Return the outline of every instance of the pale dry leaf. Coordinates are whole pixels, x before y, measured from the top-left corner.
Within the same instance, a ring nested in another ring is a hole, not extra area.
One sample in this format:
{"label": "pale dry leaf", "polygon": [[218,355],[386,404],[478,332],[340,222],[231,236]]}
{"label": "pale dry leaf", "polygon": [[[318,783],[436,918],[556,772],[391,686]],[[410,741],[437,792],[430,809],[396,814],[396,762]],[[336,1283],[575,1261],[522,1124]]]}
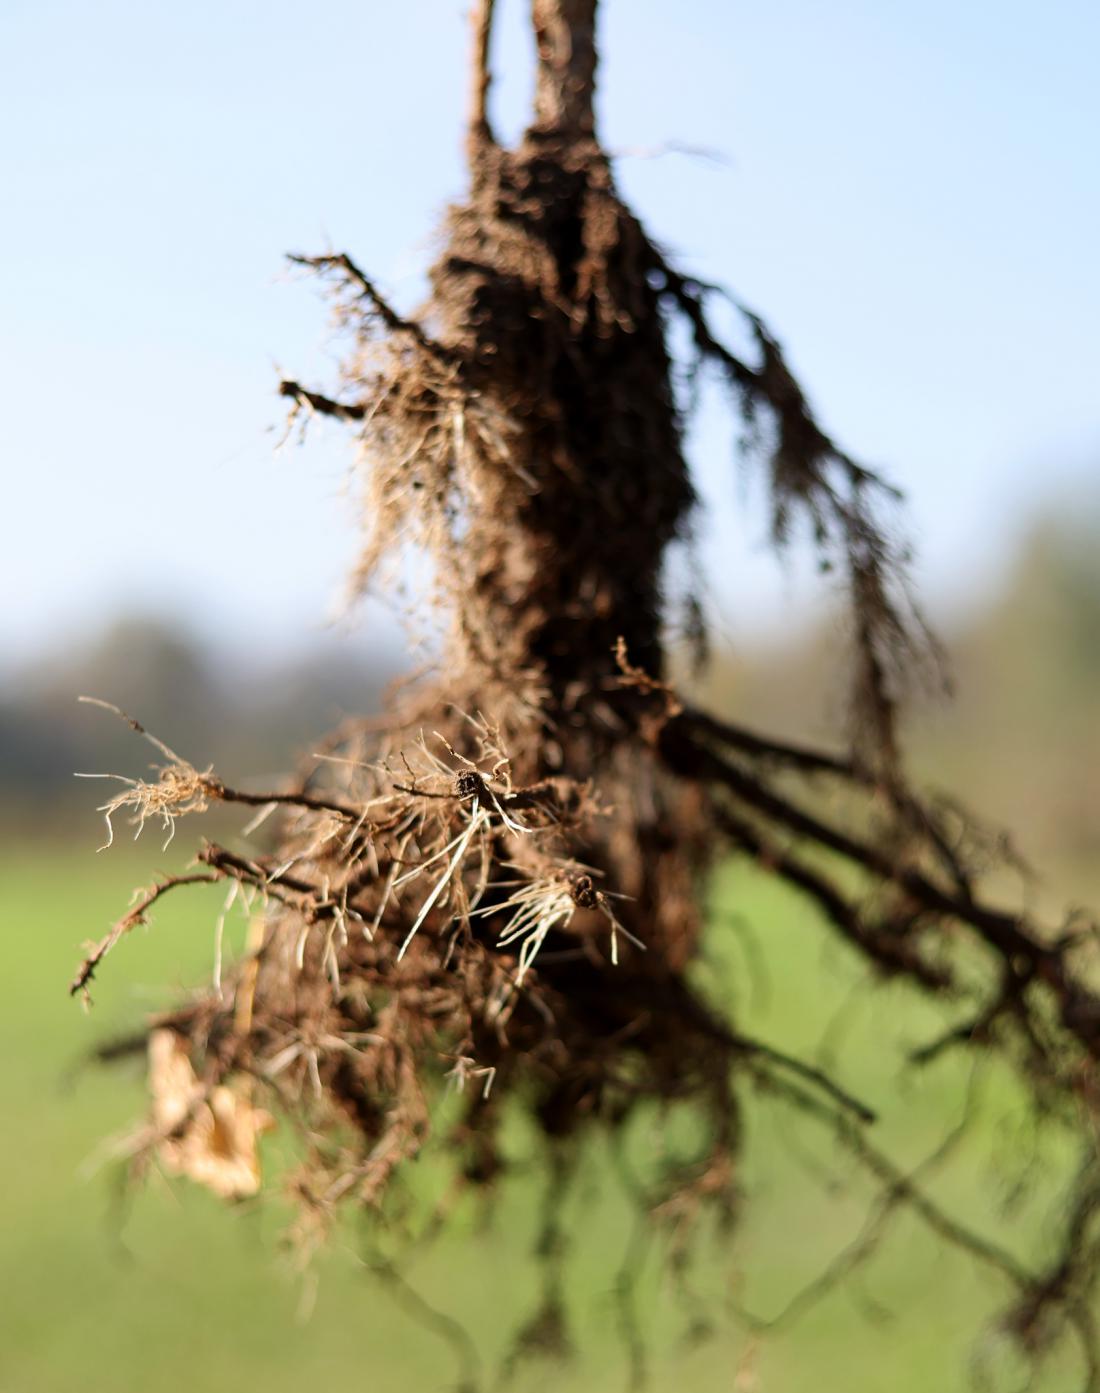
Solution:
{"label": "pale dry leaf", "polygon": [[194,1073],[185,1039],[172,1030],[154,1030],[149,1036],[149,1079],[154,1127],[161,1139],[157,1152],[165,1169],[203,1184],[224,1199],[244,1198],[259,1192],[261,1177],[258,1138],[276,1126],[272,1115],[254,1107],[241,1092],[222,1084],[207,1093]]}

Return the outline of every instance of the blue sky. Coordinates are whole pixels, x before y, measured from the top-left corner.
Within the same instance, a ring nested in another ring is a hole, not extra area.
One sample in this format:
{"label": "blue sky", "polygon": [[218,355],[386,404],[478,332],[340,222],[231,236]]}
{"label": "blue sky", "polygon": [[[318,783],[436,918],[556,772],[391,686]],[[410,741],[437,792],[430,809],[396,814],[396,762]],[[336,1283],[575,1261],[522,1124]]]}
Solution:
{"label": "blue sky", "polygon": [[[281,371],[323,385],[339,351],[313,287],[285,274],[284,251],[348,249],[401,304],[415,304],[440,209],[461,190],[460,129],[465,91],[465,6],[452,0],[318,0],[307,9],[278,0],[192,0],[187,4],[5,0],[0,19],[0,84],[5,116],[0,152],[0,368],[5,508],[0,662],[17,662],[97,626],[121,608],[169,609],[216,638],[281,653],[318,634],[332,610],[355,547],[355,523],[343,488],[348,450],[335,427],[273,457],[282,408],[273,391]],[[659,241],[702,278],[724,282],[766,316],[800,371],[825,423],[854,453],[881,466],[906,489],[924,586],[942,610],[982,593],[1010,557],[1024,519],[1046,497],[1075,498],[1100,472],[1100,159],[1100,6],[1079,2],[736,0],[605,0],[601,105],[605,142],[617,152],[620,183]],[[733,635],[783,621],[801,592],[763,555],[764,511],[731,457],[729,427],[708,408],[692,441],[706,500],[703,552],[714,599]],[[502,0],[496,115],[506,133],[522,127],[531,76],[521,0]],[[726,163],[651,152],[674,142],[721,152]]]}

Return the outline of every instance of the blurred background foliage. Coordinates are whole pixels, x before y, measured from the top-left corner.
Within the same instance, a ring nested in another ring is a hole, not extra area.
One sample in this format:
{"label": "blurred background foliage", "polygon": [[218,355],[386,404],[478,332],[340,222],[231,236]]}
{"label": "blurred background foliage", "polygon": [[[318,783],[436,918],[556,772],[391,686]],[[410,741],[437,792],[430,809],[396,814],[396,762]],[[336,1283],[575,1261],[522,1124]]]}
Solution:
{"label": "blurred background foliage", "polygon": [[[944,648],[947,691],[932,680],[911,707],[907,728],[910,761],[921,782],[959,797],[990,829],[1009,832],[1016,850],[1051,882],[1053,893],[1082,894],[1097,882],[1100,845],[1100,501],[1085,495],[1074,512],[1053,509],[1034,519],[997,586],[977,600],[964,592],[929,616]],[[748,722],[793,737],[827,739],[838,734],[844,697],[836,660],[841,627],[827,619],[793,633],[775,632],[769,641],[718,666],[704,682],[710,697]]]}
{"label": "blurred background foliage", "polygon": [[[247,648],[215,648],[171,618],[135,611],[30,664],[0,672],[0,819],[26,827],[30,808],[41,811],[43,827],[96,836],[88,821],[98,788],[73,781],[73,771],[140,774],[147,754],[122,725],[75,701],[83,693],[116,702],[200,768],[211,764],[237,786],[268,787],[291,767],[294,759],[345,716],[377,712],[387,687],[404,673],[405,660],[398,648],[329,639],[273,663],[251,660]],[[907,729],[911,763],[926,784],[955,792],[990,825],[1008,830],[1025,858],[1088,882],[1100,835],[1100,499],[1084,497],[1075,513],[1053,510],[1035,521],[997,587],[977,601],[960,594],[955,610],[942,606],[930,618],[946,654],[947,693],[933,679],[911,708]],[[824,741],[842,739],[842,620],[827,613],[784,630],[778,626],[739,646],[720,640],[700,683],[712,706],[779,735]]]}

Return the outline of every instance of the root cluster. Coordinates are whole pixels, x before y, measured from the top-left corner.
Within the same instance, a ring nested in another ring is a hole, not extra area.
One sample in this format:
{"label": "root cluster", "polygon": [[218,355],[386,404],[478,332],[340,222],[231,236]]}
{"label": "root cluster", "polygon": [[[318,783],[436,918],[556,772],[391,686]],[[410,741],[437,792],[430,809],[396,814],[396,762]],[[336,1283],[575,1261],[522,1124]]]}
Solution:
{"label": "root cluster", "polygon": [[[347,254],[297,258],[330,286],[349,344],[341,383],[326,393],[284,380],[293,415],[343,421],[357,443],[366,530],[356,584],[368,586],[410,541],[434,560],[434,606],[449,626],[440,665],[376,722],[351,722],[278,793],[243,793],[158,746],[165,763],[156,782],[130,782],[105,810],[174,821],[217,801],[279,814],[273,846],[204,844],[194,873],[154,886],[86,957],[72,988],[86,994],[104,957],[164,893],[193,881],[220,881],[257,916],[254,946],[210,988],[152,1023],[157,1104],[146,1144],[180,1170],[234,1195],[256,1189],[257,1093],[276,1114],[309,1118],[304,1158],[292,1181],[306,1226],[321,1232],[341,1205],[377,1206],[432,1133],[436,1098],[449,1081],[463,1086],[462,1118],[433,1141],[451,1157],[457,1185],[492,1186],[507,1166],[499,1132],[506,1105],[523,1107],[562,1163],[594,1130],[615,1131],[642,1105],[689,1101],[702,1119],[699,1154],[643,1203],[658,1219],[734,1212],[744,1089],[766,1088],[826,1123],[881,1189],[888,1210],[903,1204],[1006,1280],[1024,1342],[1068,1326],[1079,1335],[1092,1388],[1098,1361],[1088,1305],[1097,1274],[1095,1127],[1100,1007],[1088,960],[1091,922],[1048,929],[982,898],[978,840],[964,817],[909,786],[896,734],[897,708],[931,646],[907,593],[904,549],[890,535],[891,488],[839,448],[816,421],[771,332],[744,310],[756,357],[746,362],[719,340],[711,321],[712,289],[674,269],[620,198],[592,122],[595,0],[534,0],[539,59],[536,119],[514,151],[497,144],[487,115],[489,4],[477,12],[469,196],[446,217],[428,302],[414,318],[399,314]],[[1034,1273],[965,1230],[872,1145],[872,1109],[816,1067],[743,1033],[698,985],[702,883],[718,857],[750,856],[805,897],[871,971],[949,1006],[954,1022],[922,1051],[924,1061],[951,1049],[1001,1052],[1040,1101],[1078,1131],[1084,1160],[1056,1259]],[[686,328],[694,371],[709,370],[729,385],[749,449],[769,474],[777,545],[808,535],[849,598],[853,691],[849,748],[826,751],[783,743],[685,705],[667,681],[665,576],[670,547],[690,543],[694,491],[682,448],[683,407],[669,345],[675,323]]]}

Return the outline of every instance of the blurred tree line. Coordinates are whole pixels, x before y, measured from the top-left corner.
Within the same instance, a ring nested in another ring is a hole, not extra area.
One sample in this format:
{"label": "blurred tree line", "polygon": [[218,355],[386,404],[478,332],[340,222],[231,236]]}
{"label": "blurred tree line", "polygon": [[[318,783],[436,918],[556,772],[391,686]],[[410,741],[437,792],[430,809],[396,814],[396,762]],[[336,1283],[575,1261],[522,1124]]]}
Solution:
{"label": "blurred tree line", "polygon": [[32,810],[49,818],[48,826],[65,832],[100,801],[100,786],[73,778],[75,771],[143,775],[151,751],[118,721],[76,699],[83,694],[115,702],[201,769],[210,764],[235,780],[257,779],[267,784],[290,769],[295,756],[345,716],[376,711],[400,661],[390,648],[373,660],[333,641],[274,665],[215,650],[175,622],[157,616],[122,616],[99,634],[0,679],[0,820],[22,822]]}
{"label": "blurred tree line", "polygon": [[[1057,875],[1074,894],[1095,893],[1098,875],[1094,861],[1100,850],[1100,528],[1094,510],[1075,519],[1052,515],[1034,526],[993,600],[976,608],[963,595],[957,612],[934,613],[933,625],[944,646],[952,692],[930,691],[917,701],[906,726],[908,752],[920,781],[936,786],[966,788],[969,808],[995,828],[1012,827],[1015,847],[1029,860]],[[837,670],[837,625],[826,623],[717,668],[707,685],[727,688],[723,699],[743,718],[794,739],[836,733],[845,695]]]}
{"label": "blurred tree line", "polygon": [[[147,752],[122,725],[75,700],[81,692],[115,701],[202,768],[211,763],[233,781],[271,783],[305,747],[347,714],[373,712],[401,665],[400,654],[385,648],[374,658],[335,642],[273,666],[215,651],[171,620],[130,615],[84,643],[0,678],[0,819],[23,821],[32,807],[63,833],[90,817],[99,789],[73,778],[74,771],[141,774]],[[909,745],[915,768],[926,781],[967,787],[973,808],[996,826],[1012,826],[1024,854],[1058,871],[1085,866],[1100,850],[1100,529],[1052,519],[1035,527],[995,600],[977,612],[936,615],[955,688],[950,701],[929,693],[909,721]],[[837,636],[831,621],[716,661],[706,683],[710,696],[744,720],[792,737],[835,733],[843,696],[835,659]]]}

